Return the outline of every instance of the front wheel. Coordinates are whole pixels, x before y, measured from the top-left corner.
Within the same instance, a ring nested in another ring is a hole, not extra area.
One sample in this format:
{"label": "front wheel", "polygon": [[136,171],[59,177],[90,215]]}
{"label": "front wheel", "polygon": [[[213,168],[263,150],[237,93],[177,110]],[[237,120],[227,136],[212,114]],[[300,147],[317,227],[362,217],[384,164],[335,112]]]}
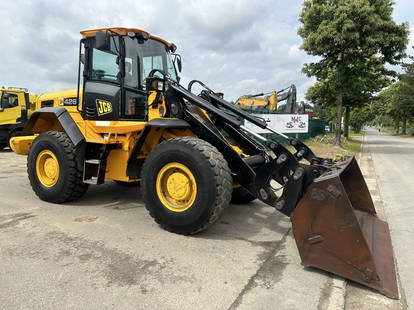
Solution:
{"label": "front wheel", "polygon": [[232,181],[231,172],[226,161],[218,150],[210,144],[203,140],[190,137],[181,137],[162,142],[146,158],[142,171],[142,192],[145,205],[156,222],[166,230],[181,234],[194,234],[205,229],[218,220],[230,202],[232,190]]}
{"label": "front wheel", "polygon": [[43,133],[34,140],[29,150],[27,167],[30,183],[34,191],[39,198],[45,201],[55,203],[62,203],[76,200],[85,194],[88,188],[87,184],[83,183],[83,163],[73,144],[65,132],[51,131]]}

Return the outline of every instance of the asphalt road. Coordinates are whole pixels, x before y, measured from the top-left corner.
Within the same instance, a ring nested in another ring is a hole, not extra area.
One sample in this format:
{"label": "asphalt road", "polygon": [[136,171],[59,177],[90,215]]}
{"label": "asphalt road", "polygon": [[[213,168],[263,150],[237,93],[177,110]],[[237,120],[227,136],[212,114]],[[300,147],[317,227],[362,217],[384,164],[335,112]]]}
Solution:
{"label": "asphalt road", "polygon": [[325,272],[303,268],[291,232],[289,219],[263,203],[255,202],[248,206],[231,205],[220,222],[206,232],[193,237],[182,236],[163,231],[149,216],[140,199],[139,188],[125,188],[112,182],[99,186],[91,187],[85,197],[78,202],[64,205],[49,204],[39,200],[34,194],[28,182],[26,171],[26,157],[0,151],[0,309],[277,309],[324,309],[332,303],[330,299],[337,288],[333,277]]}
{"label": "asphalt road", "polygon": [[[255,202],[247,206],[231,205],[218,223],[207,231],[193,237],[181,236],[163,231],[150,217],[141,201],[139,188],[126,188],[111,182],[101,186],[91,187],[87,194],[78,202],[62,205],[49,204],[39,200],[34,194],[28,182],[26,171],[26,157],[0,151],[0,309],[283,309],[401,309],[406,299],[412,306],[413,290],[412,230],[409,224],[413,216],[413,178],[409,169],[413,164],[408,161],[413,152],[414,143],[400,138],[384,136],[369,130],[367,140],[372,151],[391,228],[403,290],[403,303],[391,300],[373,291],[354,284],[346,286],[344,281],[322,271],[301,266],[298,252],[291,232],[289,219],[263,203]],[[371,189],[376,192],[376,182],[371,157],[362,156],[360,163]]]}
{"label": "asphalt road", "polygon": [[402,138],[381,133],[374,129],[368,129],[366,132],[366,142],[372,157],[380,193],[384,206],[385,215],[389,224],[398,268],[401,287],[400,293],[410,309],[414,309],[414,138]]}

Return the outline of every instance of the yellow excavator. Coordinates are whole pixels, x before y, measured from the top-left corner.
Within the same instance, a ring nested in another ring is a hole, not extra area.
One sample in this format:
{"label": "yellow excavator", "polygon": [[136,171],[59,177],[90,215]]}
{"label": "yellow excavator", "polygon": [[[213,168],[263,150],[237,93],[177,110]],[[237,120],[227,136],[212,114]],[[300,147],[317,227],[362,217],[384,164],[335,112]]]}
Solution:
{"label": "yellow excavator", "polygon": [[[150,214],[159,225],[169,231],[185,235],[201,232],[216,222],[232,200],[242,204],[258,199],[291,219],[293,232],[303,264],[329,271],[378,290],[387,296],[398,298],[393,254],[388,225],[376,216],[375,208],[363,177],[354,156],[335,160],[317,157],[304,143],[274,130],[262,119],[255,117],[224,99],[221,93],[214,91],[198,80],[192,80],[186,88],[180,84],[181,58],[175,53],[176,45],[141,29],[129,28],[103,28],[83,31],[79,53],[78,86],[75,90],[45,94],[39,100],[51,104],[33,113],[23,132],[24,136],[12,138],[11,145],[15,152],[27,156],[28,176],[33,190],[40,199],[54,203],[64,203],[80,199],[91,184],[98,185],[110,180],[132,183],[140,181],[144,203]],[[295,149],[291,153],[283,144],[259,135],[245,127],[240,119],[244,119],[285,139]],[[198,95],[192,91],[193,84],[201,84],[202,90]]]}
{"label": "yellow excavator", "polygon": [[[239,106],[243,110],[251,112],[264,113],[268,112],[279,111],[289,113],[294,113],[296,108],[296,86],[292,84],[288,87],[285,88],[278,91],[274,91],[266,93],[262,93],[251,95],[245,95],[240,97],[236,100],[235,105]],[[283,101],[287,101],[283,106],[278,104]]]}

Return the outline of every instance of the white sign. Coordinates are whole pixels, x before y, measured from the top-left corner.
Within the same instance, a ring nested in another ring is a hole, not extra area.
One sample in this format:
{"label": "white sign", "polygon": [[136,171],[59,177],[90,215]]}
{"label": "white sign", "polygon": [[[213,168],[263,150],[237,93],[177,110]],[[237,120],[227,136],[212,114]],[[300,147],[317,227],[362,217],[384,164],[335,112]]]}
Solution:
{"label": "white sign", "polygon": [[[251,114],[254,116],[262,118],[267,122],[268,126],[277,131],[283,133],[307,133],[308,131],[309,116],[306,114]],[[261,128],[251,123],[246,120],[245,125],[247,128],[257,133],[272,133],[267,130]]]}

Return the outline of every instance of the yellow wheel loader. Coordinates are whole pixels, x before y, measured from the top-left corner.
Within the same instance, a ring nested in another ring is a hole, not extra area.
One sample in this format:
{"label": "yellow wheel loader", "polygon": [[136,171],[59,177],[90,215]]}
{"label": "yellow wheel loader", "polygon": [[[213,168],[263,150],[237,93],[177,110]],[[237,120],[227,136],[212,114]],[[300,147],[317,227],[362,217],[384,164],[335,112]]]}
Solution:
{"label": "yellow wheel loader", "polygon": [[9,145],[10,138],[21,135],[24,127],[27,121],[34,109],[34,102],[37,95],[29,95],[28,90],[24,88],[14,87],[9,87],[7,88],[0,88],[0,151]]}
{"label": "yellow wheel loader", "polygon": [[[317,157],[306,145],[297,139],[288,137],[270,128],[263,119],[257,118],[226,101],[221,94],[210,89],[200,81],[192,80],[186,89],[180,84],[176,69],[181,72],[181,58],[175,54],[175,45],[143,30],[122,28],[106,28],[80,32],[83,37],[80,42],[78,89],[48,95],[55,105],[35,111],[24,130],[24,136],[12,138],[12,149],[19,154],[28,155],[28,173],[31,186],[38,197],[44,201],[62,203],[79,199],[91,184],[102,184],[106,180],[125,182],[140,182],[145,206],[158,224],[169,231],[181,234],[194,234],[204,230],[217,221],[232,198],[240,203],[257,199],[290,217],[295,238],[303,264],[326,270],[378,290],[387,296],[398,298],[392,247],[387,223],[378,218],[364,179],[354,157],[350,157],[336,161]],[[278,142],[266,139],[245,127],[239,119],[245,119],[286,139],[296,150],[292,153]],[[192,93],[192,86],[197,83],[204,89],[198,94]]]}

